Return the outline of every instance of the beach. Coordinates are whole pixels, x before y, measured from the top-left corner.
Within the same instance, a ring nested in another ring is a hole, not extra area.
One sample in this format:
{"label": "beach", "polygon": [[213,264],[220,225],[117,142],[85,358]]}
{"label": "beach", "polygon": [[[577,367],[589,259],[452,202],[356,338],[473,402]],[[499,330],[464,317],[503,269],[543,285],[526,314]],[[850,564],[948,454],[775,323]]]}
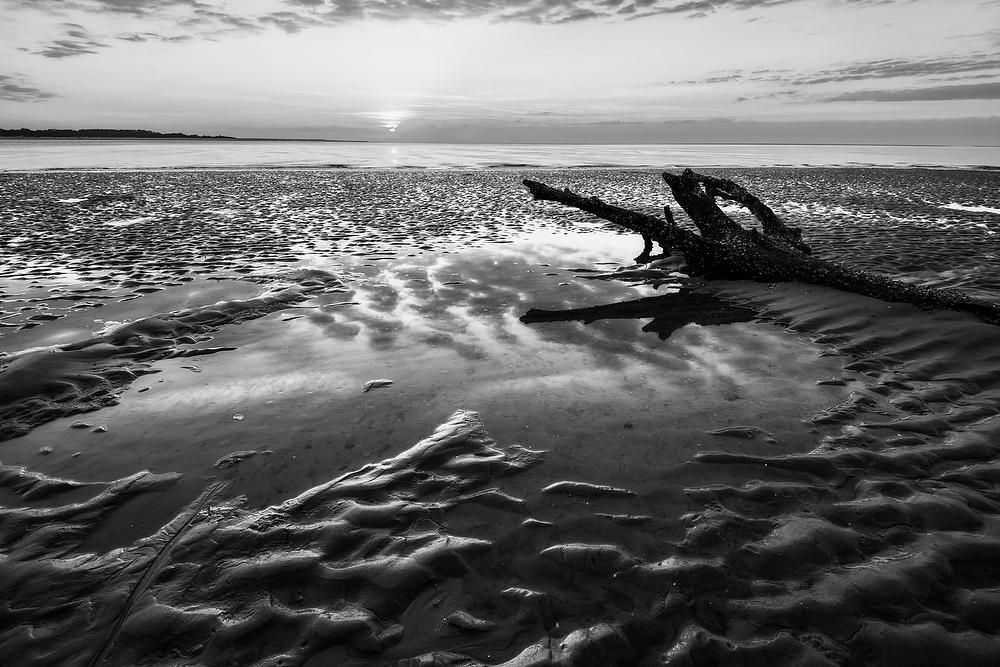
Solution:
{"label": "beach", "polygon": [[[0,652],[32,665],[239,664],[270,665],[728,665],[993,664],[1000,651],[1000,495],[1000,330],[967,314],[894,304],[814,285],[691,280],[677,260],[636,267],[642,241],[584,213],[532,200],[520,182],[528,177],[658,216],[669,199],[658,168],[526,167],[502,163],[475,168],[334,168],[66,170],[0,172],[0,463]],[[1000,172],[988,169],[728,166],[710,170],[744,184],[802,231],[817,255],[914,283],[960,289],[985,301],[1000,302]],[[735,220],[750,221],[736,206],[725,207]]]}

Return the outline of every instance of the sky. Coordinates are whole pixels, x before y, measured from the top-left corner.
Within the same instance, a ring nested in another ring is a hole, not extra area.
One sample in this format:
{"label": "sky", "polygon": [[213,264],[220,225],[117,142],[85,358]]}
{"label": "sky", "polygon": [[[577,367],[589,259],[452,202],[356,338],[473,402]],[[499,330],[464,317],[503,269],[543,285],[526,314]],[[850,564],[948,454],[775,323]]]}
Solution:
{"label": "sky", "polygon": [[0,128],[133,128],[248,137],[356,139],[398,141],[585,143],[848,143],[1000,145],[1000,0],[386,0],[0,0]]}

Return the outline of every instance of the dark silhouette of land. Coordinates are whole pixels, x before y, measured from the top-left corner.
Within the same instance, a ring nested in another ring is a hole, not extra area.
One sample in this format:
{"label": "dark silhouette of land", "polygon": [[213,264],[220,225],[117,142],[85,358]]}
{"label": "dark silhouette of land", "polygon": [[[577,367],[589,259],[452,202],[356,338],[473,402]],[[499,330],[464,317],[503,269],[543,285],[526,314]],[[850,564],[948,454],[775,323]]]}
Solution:
{"label": "dark silhouette of land", "polygon": [[220,135],[207,135],[189,134],[177,132],[165,133],[142,129],[49,129],[35,130],[26,128],[14,129],[6,129],[0,128],[0,138],[70,138],[93,139],[188,139],[242,141],[309,141],[332,142],[360,142],[356,140],[320,139],[251,138]]}

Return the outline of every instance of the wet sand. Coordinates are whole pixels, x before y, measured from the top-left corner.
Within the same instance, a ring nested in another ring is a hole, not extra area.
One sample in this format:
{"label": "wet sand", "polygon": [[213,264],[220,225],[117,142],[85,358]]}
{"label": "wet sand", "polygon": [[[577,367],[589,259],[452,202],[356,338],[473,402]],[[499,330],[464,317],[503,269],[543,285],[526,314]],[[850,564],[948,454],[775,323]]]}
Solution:
{"label": "wet sand", "polygon": [[[517,171],[456,174],[363,172],[91,174],[95,192],[127,195],[89,200],[66,174],[13,175],[22,197],[4,202],[6,246],[0,367],[0,589],[0,653],[28,664],[672,664],[993,664],[1000,651],[1000,541],[997,537],[1000,361],[999,330],[965,315],[916,309],[806,285],[691,284],[666,265],[633,281],[594,279],[629,263],[639,244],[579,215],[524,201]],[[915,203],[953,185],[996,184],[989,174],[751,169],[759,193],[773,191],[818,250],[914,280],[959,286],[996,300],[993,240],[1000,216]],[[540,175],[620,201],[657,203],[663,196],[649,175],[610,171]],[[268,192],[240,205],[235,194],[259,178]],[[968,208],[997,203],[954,194]],[[366,381],[392,380],[363,392]]]}

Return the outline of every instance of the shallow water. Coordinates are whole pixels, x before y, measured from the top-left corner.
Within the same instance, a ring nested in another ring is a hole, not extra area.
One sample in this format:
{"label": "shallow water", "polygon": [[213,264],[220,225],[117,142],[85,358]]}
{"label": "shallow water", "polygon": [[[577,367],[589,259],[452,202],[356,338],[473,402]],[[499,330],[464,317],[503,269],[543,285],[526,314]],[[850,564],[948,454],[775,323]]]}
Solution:
{"label": "shallow water", "polygon": [[[640,244],[575,214],[527,201],[516,172],[316,172],[5,174],[5,258],[0,380],[6,441],[0,444],[0,538],[3,598],[0,653],[30,664],[548,664],[893,664],[939,664],[945,656],[987,665],[998,652],[997,456],[1000,450],[1000,341],[995,328],[958,313],[933,314],[815,287],[721,283],[702,293],[688,325],[667,317],[687,304],[676,275],[655,286],[594,277],[628,263]],[[997,299],[994,231],[998,176],[985,172],[766,169],[731,172],[796,223],[819,252],[918,281],[954,285]],[[654,210],[663,193],[654,172],[547,172],[530,176]],[[109,191],[133,197],[63,202]],[[385,378],[393,383],[364,393],[364,382]],[[532,308],[549,311],[545,321],[524,317]]]}

